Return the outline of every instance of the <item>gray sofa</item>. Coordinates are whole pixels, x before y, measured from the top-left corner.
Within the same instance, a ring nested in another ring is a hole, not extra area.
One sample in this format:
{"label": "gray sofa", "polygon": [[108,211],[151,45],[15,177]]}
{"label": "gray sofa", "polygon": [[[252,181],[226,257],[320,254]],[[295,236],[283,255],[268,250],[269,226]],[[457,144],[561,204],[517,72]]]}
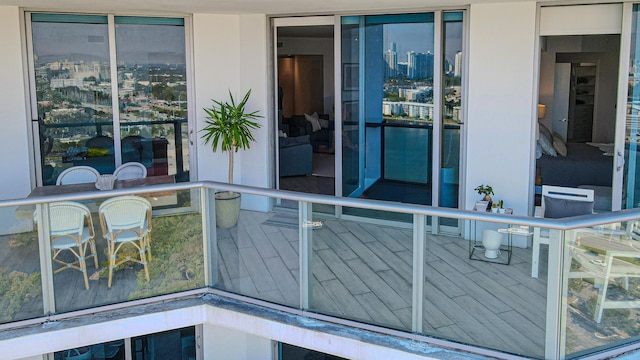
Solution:
{"label": "gray sofa", "polygon": [[304,136],[290,137],[279,137],[279,176],[297,176],[312,174],[312,169],[313,149],[309,139],[309,135],[302,135]]}

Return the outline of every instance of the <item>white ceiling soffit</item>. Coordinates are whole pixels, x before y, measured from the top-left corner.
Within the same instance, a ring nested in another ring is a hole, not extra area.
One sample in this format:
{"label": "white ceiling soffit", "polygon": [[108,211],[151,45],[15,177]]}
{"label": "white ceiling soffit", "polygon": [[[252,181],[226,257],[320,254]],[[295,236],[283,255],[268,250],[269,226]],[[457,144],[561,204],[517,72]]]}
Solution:
{"label": "white ceiling soffit", "polygon": [[[92,0],[0,0],[0,6],[18,6],[31,10],[41,10],[85,12],[113,12],[156,13],[176,13],[180,14],[199,13],[244,14],[286,15],[291,14],[337,14],[344,13],[397,11],[421,9],[431,9],[441,7],[459,7],[477,3],[513,2],[532,0],[397,0],[393,1],[383,0],[237,0]],[[558,1],[556,0],[542,0],[538,2]]]}
{"label": "white ceiling soffit", "polygon": [[542,7],[540,15],[540,36],[563,35],[584,35],[607,34],[620,34],[622,27],[622,4],[600,4],[596,5],[558,6]]}

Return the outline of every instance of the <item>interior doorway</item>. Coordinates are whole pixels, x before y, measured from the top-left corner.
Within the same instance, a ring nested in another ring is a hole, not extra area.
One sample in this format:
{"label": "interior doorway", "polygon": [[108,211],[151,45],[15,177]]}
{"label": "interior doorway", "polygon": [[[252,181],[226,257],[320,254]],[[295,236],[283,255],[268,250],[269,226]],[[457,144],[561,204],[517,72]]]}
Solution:
{"label": "interior doorway", "polygon": [[536,164],[536,178],[540,184],[593,189],[596,196],[595,211],[611,211],[612,205],[616,125],[616,110],[620,48],[620,35],[605,35],[545,36],[541,40],[540,85]]}
{"label": "interior doorway", "polygon": [[292,24],[288,26],[287,19],[277,19],[275,30],[276,56],[276,80],[278,97],[277,178],[278,189],[328,195],[335,195],[335,162],[334,135],[335,131],[334,100],[334,27],[332,17],[318,23],[318,18],[313,18],[309,24],[300,23],[300,18],[292,19]]}

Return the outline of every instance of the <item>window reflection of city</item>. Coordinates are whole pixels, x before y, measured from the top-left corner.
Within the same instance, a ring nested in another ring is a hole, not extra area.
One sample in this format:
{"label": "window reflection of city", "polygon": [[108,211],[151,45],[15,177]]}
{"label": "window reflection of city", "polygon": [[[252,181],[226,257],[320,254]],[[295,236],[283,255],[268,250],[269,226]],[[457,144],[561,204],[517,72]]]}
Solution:
{"label": "window reflection of city", "polygon": [[[434,56],[432,51],[422,52],[411,50],[406,52],[406,61],[399,61],[398,46],[397,42],[391,42],[389,47],[383,54],[385,65],[385,76],[383,88],[382,114],[385,122],[394,123],[432,123],[434,110],[433,106],[433,84]],[[443,116],[445,123],[459,123],[461,119],[461,78],[463,59],[461,51],[457,51],[452,59],[445,58],[443,79],[444,85],[444,111]]]}

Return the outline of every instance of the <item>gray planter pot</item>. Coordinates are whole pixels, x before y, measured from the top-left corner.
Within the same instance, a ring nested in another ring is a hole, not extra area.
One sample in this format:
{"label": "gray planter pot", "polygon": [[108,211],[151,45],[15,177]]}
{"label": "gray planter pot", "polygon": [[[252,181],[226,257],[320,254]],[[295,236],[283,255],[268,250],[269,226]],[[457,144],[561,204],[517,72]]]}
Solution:
{"label": "gray planter pot", "polygon": [[216,223],[217,227],[224,228],[228,228],[236,226],[239,217],[241,200],[241,194],[234,192],[218,192],[215,196]]}

